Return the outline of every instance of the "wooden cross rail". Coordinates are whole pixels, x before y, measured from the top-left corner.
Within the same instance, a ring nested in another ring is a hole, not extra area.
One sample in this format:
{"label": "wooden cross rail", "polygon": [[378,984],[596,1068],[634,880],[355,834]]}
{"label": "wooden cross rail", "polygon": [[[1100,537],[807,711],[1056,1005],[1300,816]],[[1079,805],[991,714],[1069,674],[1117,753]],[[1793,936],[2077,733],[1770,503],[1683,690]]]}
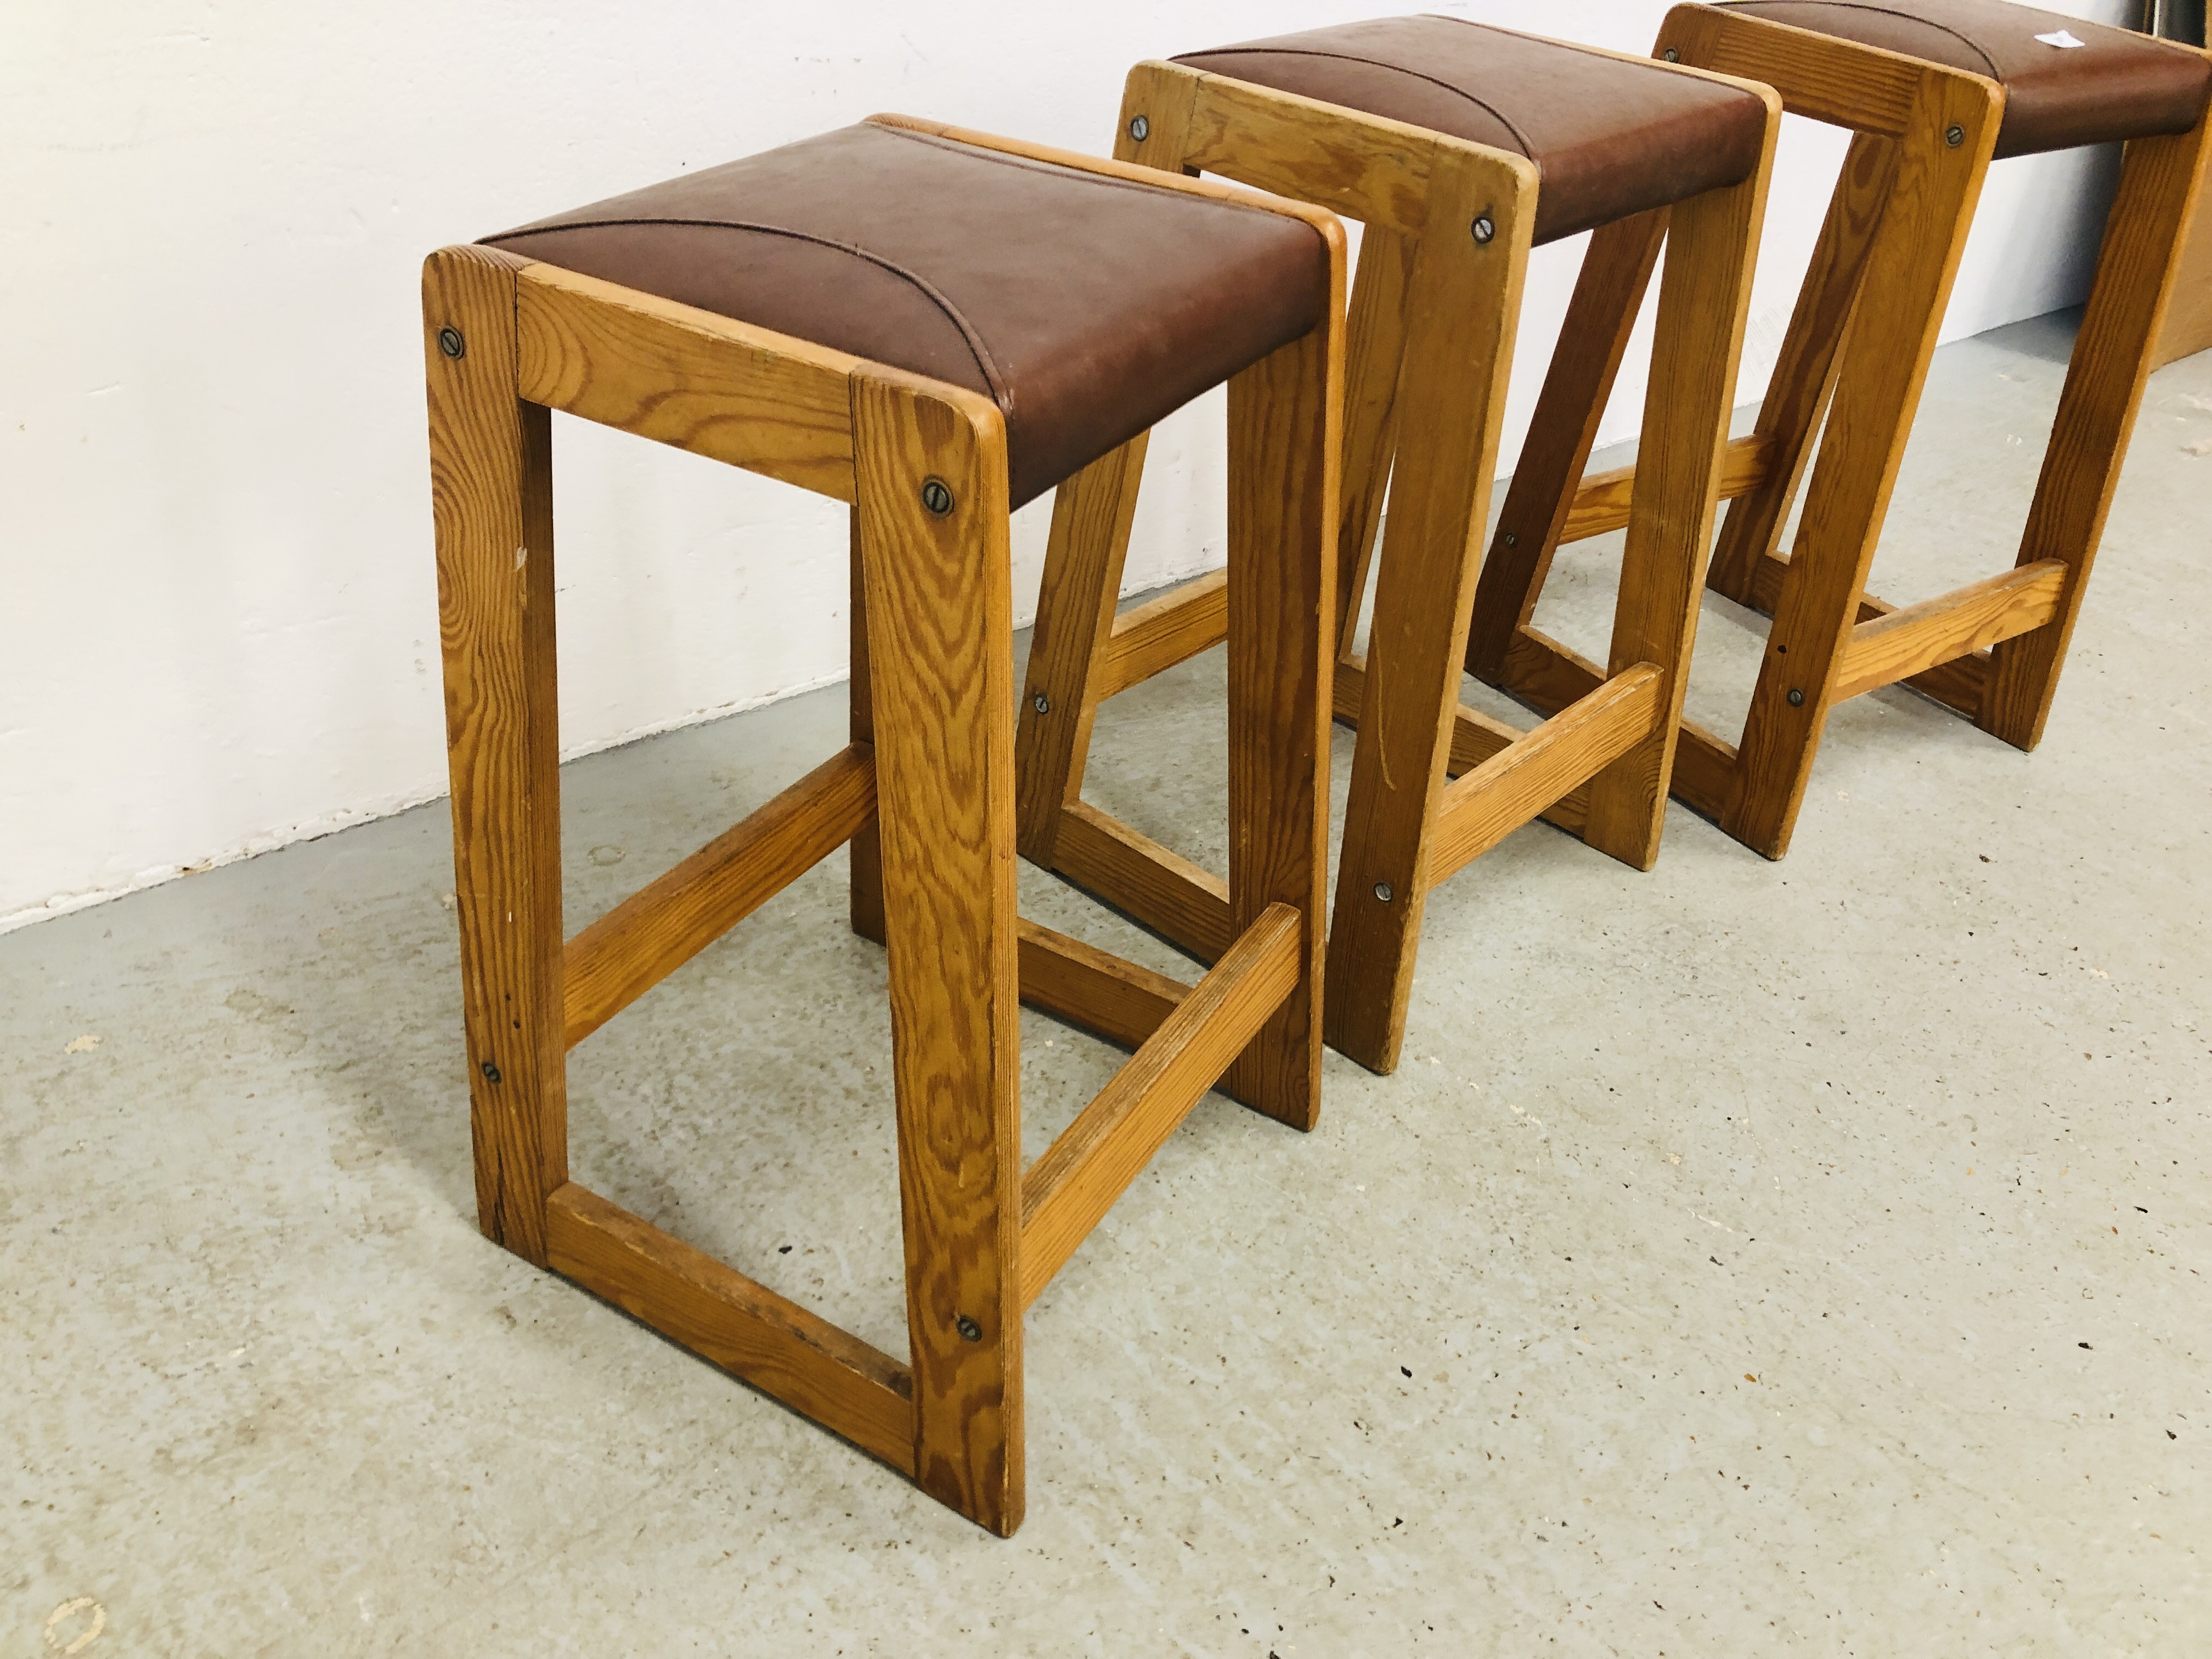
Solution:
{"label": "wooden cross rail", "polygon": [[1093,896],[1159,935],[1196,960],[1210,964],[1221,959],[1234,938],[1227,883],[1176,853],[1079,799],[1066,803],[1058,827],[1051,867]]}
{"label": "wooden cross rail", "polygon": [[1666,715],[1660,701],[1663,676],[1654,664],[1638,664],[1607,681],[1448,786],[1440,805],[1428,877],[1431,886],[1443,881],[1651,734]]}
{"label": "wooden cross rail", "polygon": [[[1580,482],[1559,540],[1563,545],[1625,528],[1629,525],[1636,469],[1632,465],[1608,471],[1586,475]],[[1729,501],[1750,493],[1765,481],[1777,448],[1773,440],[1753,435],[1731,441],[1723,452],[1718,497]]]}
{"label": "wooden cross rail", "polygon": [[2042,627],[2057,613],[2069,568],[2063,560],[2038,561],[1855,625],[1836,671],[1832,697],[1839,702],[1899,681]]}
{"label": "wooden cross rail", "polygon": [[1295,987],[1303,935],[1301,916],[1289,905],[1275,903],[1264,911],[1024,1176],[1020,1269],[1022,1304],[1030,1304]]}

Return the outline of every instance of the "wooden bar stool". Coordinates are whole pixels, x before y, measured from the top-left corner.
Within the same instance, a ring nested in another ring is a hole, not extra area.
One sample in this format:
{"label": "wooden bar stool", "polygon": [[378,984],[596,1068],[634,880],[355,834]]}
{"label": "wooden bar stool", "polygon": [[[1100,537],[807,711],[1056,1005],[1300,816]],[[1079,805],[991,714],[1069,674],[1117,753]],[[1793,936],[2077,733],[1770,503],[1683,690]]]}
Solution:
{"label": "wooden bar stool", "polygon": [[[1116,155],[1174,173],[1218,173],[1364,222],[1350,329],[1334,713],[1359,727],[1328,959],[1327,1041],[1360,1064],[1387,1073],[1398,1059],[1428,890],[1540,813],[1639,869],[1656,858],[1683,684],[1716,506],[1715,469],[1729,416],[1778,113],[1766,88],[1448,18],[1418,17],[1355,24],[1140,64],[1128,77]],[[1608,669],[1528,733],[1462,705],[1460,680],[1528,254],[1532,245],[1603,226],[1592,259],[1628,258],[1647,277],[1672,226],[1644,441],[1653,460],[1622,507],[1630,538]],[[1205,579],[1119,617],[1115,616],[1142,439],[1064,489],[1053,528],[1018,738],[1023,849],[1207,961],[1223,943],[1200,906],[1164,902],[1126,835],[1108,836],[1080,793],[1091,724],[1100,702],[1221,639],[1225,615],[1219,580]],[[1389,479],[1389,498],[1367,654],[1353,654],[1353,629]]]}
{"label": "wooden bar stool", "polygon": [[[1209,1086],[1299,1127],[1317,1112],[1328,725],[1345,238],[1326,212],[981,135],[887,117],[432,255],[423,280],[434,497],[476,1171],[483,1230],[854,1443],[984,1527],[1010,1535],[1024,1515],[1022,1312]],[[855,664],[851,746],[564,945],[562,927],[549,410],[558,409],[851,502]],[[1218,964],[1188,988],[1017,917],[1008,512],[1223,380],[1230,385],[1231,856]],[[854,928],[887,944],[910,1357],[902,1364],[568,1180],[565,1052],[796,877],[849,841]],[[1136,1052],[1035,1166],[1020,1164],[1018,997]]]}
{"label": "wooden bar stool", "polygon": [[[1772,84],[1790,112],[1850,130],[1853,140],[1753,435],[1731,446],[1723,491],[1734,500],[1710,568],[1712,588],[1774,620],[1740,744],[1685,722],[1673,786],[1677,795],[1751,848],[1777,860],[1786,853],[1828,712],[1840,701],[1900,681],[1974,720],[1979,727],[2026,750],[2039,742],[2147,378],[2202,171],[2212,65],[2202,52],[1995,0],[1917,0],[1909,10],[1835,0],[1747,0],[1747,3],[1676,8],[1658,43],[1666,57]],[[1865,593],[1867,577],[1984,178],[1992,158],[2126,140],[2123,174],[2015,568],[1900,610]],[[1596,352],[1555,365],[1486,572],[1469,671],[1541,708],[1582,694],[1596,670],[1528,625],[1555,545],[1613,527],[1626,473],[1583,478],[1591,442],[1583,412],[1609,388],[1614,365]],[[1595,338],[1625,337],[1643,292],[1626,262],[1591,263],[1577,289],[1570,325]],[[1821,434],[1793,553],[1775,549]]]}

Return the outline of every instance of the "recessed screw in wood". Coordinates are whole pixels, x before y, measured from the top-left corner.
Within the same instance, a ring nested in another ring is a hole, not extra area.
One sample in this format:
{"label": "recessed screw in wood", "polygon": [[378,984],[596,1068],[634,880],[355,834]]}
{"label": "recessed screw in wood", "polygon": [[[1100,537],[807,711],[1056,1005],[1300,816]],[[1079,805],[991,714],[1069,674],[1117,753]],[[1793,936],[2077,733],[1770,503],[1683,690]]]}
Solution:
{"label": "recessed screw in wood", "polygon": [[1487,245],[1495,236],[1495,226],[1492,218],[1486,214],[1476,218],[1473,222],[1471,228],[1474,238],[1479,245]]}
{"label": "recessed screw in wood", "polygon": [[1945,133],[1945,140],[1948,146],[1954,149],[1962,145],[1966,137],[1966,132],[1963,125],[1955,124],[1948,127]]}
{"label": "recessed screw in wood", "polygon": [[1787,700],[1791,708],[1802,707],[1805,701],[1805,693],[1800,689],[1792,688],[1787,694]]}
{"label": "recessed screw in wood", "polygon": [[1394,890],[1390,884],[1385,882],[1376,883],[1373,890],[1375,896],[1379,902],[1386,904],[1391,902],[1394,896]]}
{"label": "recessed screw in wood", "polygon": [[480,1070],[488,1081],[496,1084],[501,1081],[501,1074],[495,1063],[489,1060],[482,1063]]}
{"label": "recessed screw in wood", "polygon": [[1139,113],[1132,118],[1128,125],[1129,135],[1134,142],[1142,143],[1148,139],[1150,129],[1149,120],[1146,115]]}
{"label": "recessed screw in wood", "polygon": [[1664,61],[1670,63],[1680,63],[1680,53],[1678,49],[1670,47],[1664,50],[1662,55]]}
{"label": "recessed screw in wood", "polygon": [[1510,549],[1517,547],[1517,536],[1512,532],[1507,532],[1503,534],[1502,538],[1503,544]]}
{"label": "recessed screw in wood", "polygon": [[921,500],[926,509],[934,516],[945,516],[952,512],[956,500],[948,485],[940,478],[931,477],[925,481],[921,489]]}
{"label": "recessed screw in wood", "polygon": [[440,350],[449,359],[459,360],[465,356],[465,341],[459,331],[450,326],[444,326],[440,330],[437,337]]}
{"label": "recessed screw in wood", "polygon": [[980,1325],[971,1317],[963,1315],[956,1320],[956,1328],[961,1339],[970,1343],[978,1342],[981,1340],[982,1333]]}
{"label": "recessed screw in wood", "polygon": [[1032,704],[1036,713],[1041,715],[1048,714],[1050,711],[1051,704],[1048,695],[1042,692],[1034,695]]}

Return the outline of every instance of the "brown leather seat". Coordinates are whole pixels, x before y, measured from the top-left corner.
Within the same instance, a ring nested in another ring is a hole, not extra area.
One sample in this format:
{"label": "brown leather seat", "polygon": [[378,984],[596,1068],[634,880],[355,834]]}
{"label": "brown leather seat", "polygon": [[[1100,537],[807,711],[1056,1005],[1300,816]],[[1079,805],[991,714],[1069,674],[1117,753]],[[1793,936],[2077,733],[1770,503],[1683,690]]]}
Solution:
{"label": "brown leather seat", "polygon": [[1535,240],[1546,242],[1743,180],[1758,165],[1764,140],[1765,106],[1747,93],[1658,65],[1601,55],[1575,46],[1449,17],[1422,15],[1357,22],[1185,54],[1175,62],[1526,155],[1540,172]]}
{"label": "brown leather seat", "polygon": [[[1996,0],[1911,0],[1910,5],[1876,5],[1852,0],[1736,0],[1724,8],[1993,78],[2007,88],[2007,105],[1995,155],[2000,158],[2132,138],[2189,131],[2203,116],[2212,92],[2212,63],[2203,53],[2142,35]],[[2075,48],[2039,40],[2062,32],[2084,44]]]}
{"label": "brown leather seat", "polygon": [[490,246],[954,384],[994,398],[1007,421],[1012,505],[1030,500],[1200,394],[1316,326],[1328,307],[1329,263],[1322,238],[1311,225],[1271,211],[1089,174],[872,121],[663,183],[484,239]]}

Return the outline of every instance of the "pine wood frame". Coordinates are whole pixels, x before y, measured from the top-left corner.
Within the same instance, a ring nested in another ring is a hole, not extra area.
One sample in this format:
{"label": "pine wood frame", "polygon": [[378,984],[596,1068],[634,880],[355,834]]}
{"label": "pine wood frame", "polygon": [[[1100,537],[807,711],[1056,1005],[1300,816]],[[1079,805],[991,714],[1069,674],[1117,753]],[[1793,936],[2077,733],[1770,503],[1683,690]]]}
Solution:
{"label": "pine wood frame", "polygon": [[[1209,1086],[1300,1127],[1316,1115],[1328,720],[1321,678],[1330,633],[1346,239],[1328,213],[957,129],[900,122],[958,141],[1196,193],[1253,202],[1316,224],[1328,242],[1334,279],[1328,320],[1231,381],[1232,867],[1221,890],[1219,962],[1189,987],[1020,919],[1016,910],[1011,607],[1005,423],[994,404],[967,391],[483,246],[447,247],[425,264],[423,320],[464,996],[479,1223],[493,1241],[574,1281],[873,1455],[982,1527],[1011,1535],[1024,1515],[1022,1313]],[[854,661],[851,744],[749,818],[563,944],[562,929],[550,422],[556,408],[852,503]],[[904,1364],[568,1180],[565,1097],[566,1051],[805,870],[850,842],[853,927],[888,946],[910,1359]],[[1136,1051],[1035,1166],[1020,1165],[1018,999]],[[925,480],[943,481],[954,505],[939,515],[921,502]]]}
{"label": "pine wood frame", "polygon": [[[2014,569],[1901,610],[1865,593],[1866,580],[2002,116],[2004,93],[1996,82],[1755,17],[1690,4],[1669,13],[1658,46],[1687,63],[1772,84],[1788,110],[1855,133],[1754,434],[1730,445],[1726,494],[1734,498],[1710,566],[1711,588],[1773,619],[1766,651],[1739,744],[1685,720],[1672,785],[1675,796],[1769,859],[1787,853],[1828,713],[1838,702],[1884,685],[1905,683],[2023,750],[2040,741],[2166,310],[2203,171],[2209,131],[2132,142]],[[1468,671],[1540,708],[1560,706],[1595,684],[1596,668],[1529,625],[1554,547],[1616,526],[1607,507],[1633,470],[1586,478],[1585,410],[1603,405],[1615,364],[1595,359],[1554,368],[1498,529],[1521,550],[1486,568],[1477,612],[1495,625],[1470,642]],[[1626,335],[1644,287],[1586,270],[1571,304],[1582,327]],[[1793,553],[1775,550],[1801,484],[1808,491]]]}
{"label": "pine wood frame", "polygon": [[[1765,154],[1752,178],[1603,231],[1592,264],[1624,259],[1648,279],[1671,220],[1674,250],[1662,291],[1656,372],[1644,433],[1654,465],[1617,492],[1616,520],[1632,530],[1608,669],[1528,733],[1462,705],[1459,687],[1536,200],[1537,170],[1522,156],[1175,64],[1137,65],[1127,82],[1116,155],[1176,174],[1217,173],[1364,222],[1350,319],[1334,714],[1359,729],[1328,951],[1326,1030],[1329,1045],[1377,1073],[1397,1066],[1427,891],[1539,814],[1639,869],[1656,858],[1687,661],[1717,497],[1715,491],[1779,115],[1771,91]],[[1221,580],[1206,577],[1118,617],[1115,612],[1144,441],[1064,484],[1056,505],[1017,741],[1024,853],[1128,912],[1202,962],[1220,954],[1218,904],[1131,878],[1140,837],[1103,827],[1080,792],[1094,717],[1103,700],[1219,641],[1226,618]],[[1353,630],[1391,478],[1369,653],[1353,653]]]}

